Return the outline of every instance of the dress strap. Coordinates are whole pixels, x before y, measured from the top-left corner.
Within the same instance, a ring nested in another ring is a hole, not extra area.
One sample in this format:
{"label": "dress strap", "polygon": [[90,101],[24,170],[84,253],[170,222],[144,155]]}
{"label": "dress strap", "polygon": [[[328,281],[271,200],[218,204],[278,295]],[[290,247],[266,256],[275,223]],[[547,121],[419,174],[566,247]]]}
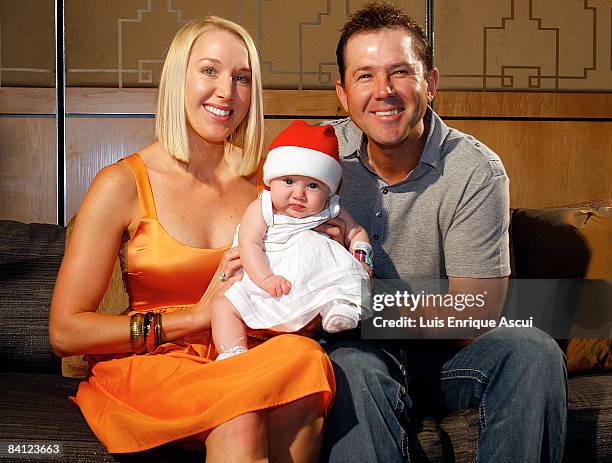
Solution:
{"label": "dress strap", "polygon": [[267,226],[269,227],[274,224],[274,217],[271,196],[271,194],[269,190],[264,189],[260,194],[262,215],[264,219]]}
{"label": "dress strap", "polygon": [[338,216],[340,212],[340,199],[339,195],[335,194],[330,197],[329,202],[329,207],[328,207],[330,215],[330,218],[334,218]]}
{"label": "dress strap", "polygon": [[157,219],[156,209],[149,179],[145,165],[139,153],[135,153],[123,159],[128,162],[128,164],[134,176],[137,188],[140,210],[141,214],[141,218],[148,218]]}

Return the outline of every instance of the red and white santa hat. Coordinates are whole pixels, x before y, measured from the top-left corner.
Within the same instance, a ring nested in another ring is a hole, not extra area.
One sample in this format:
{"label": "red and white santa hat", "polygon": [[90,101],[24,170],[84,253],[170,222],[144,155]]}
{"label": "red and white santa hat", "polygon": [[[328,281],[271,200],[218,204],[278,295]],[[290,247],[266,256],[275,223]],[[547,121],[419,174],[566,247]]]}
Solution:
{"label": "red and white santa hat", "polygon": [[271,179],[289,175],[298,175],[312,177],[326,184],[330,189],[330,196],[335,193],[339,185],[342,173],[339,157],[338,141],[332,125],[312,126],[300,120],[294,122],[277,136],[270,145],[269,152],[264,165],[264,183],[269,187]]}

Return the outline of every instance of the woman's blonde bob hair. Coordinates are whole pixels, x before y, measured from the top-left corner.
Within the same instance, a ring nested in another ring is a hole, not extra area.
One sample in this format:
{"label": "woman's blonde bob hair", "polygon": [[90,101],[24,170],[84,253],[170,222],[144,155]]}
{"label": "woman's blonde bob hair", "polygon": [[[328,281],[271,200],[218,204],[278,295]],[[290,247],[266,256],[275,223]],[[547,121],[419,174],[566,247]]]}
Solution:
{"label": "woman's blonde bob hair", "polygon": [[203,32],[216,29],[227,30],[242,39],[248,51],[251,71],[251,95],[249,112],[226,143],[243,148],[240,160],[229,160],[237,175],[250,176],[258,167],[262,153],[263,137],[263,97],[259,57],[254,43],[249,33],[241,26],[231,21],[218,17],[210,16],[204,19],[189,22],[178,31],[171,44],[163,68],[158,93],[156,127],[156,137],[171,156],[180,161],[190,162],[190,154],[185,105],[185,91],[186,71],[191,50],[194,43]]}

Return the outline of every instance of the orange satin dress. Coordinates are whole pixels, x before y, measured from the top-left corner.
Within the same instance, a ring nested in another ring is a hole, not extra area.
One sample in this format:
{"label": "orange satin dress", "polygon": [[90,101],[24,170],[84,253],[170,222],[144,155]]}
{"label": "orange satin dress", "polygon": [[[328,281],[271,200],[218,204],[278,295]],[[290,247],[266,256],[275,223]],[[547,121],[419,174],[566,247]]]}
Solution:
{"label": "orange satin dress", "polygon": [[[90,374],[80,385],[75,399],[93,432],[111,453],[142,451],[169,442],[206,432],[241,414],[282,405],[313,394],[321,394],[325,413],[329,409],[335,390],[333,371],[329,359],[317,343],[305,337],[287,334],[275,337],[238,356],[218,362],[210,360],[215,356],[209,335],[197,343],[165,343],[149,355],[97,356],[91,360]],[[189,307],[198,301],[215,273],[222,254],[228,248],[214,249],[193,248],[177,242],[164,229],[158,220],[148,177],[141,157],[136,153],[121,161],[128,163],[135,177],[141,212],[141,222],[126,246],[126,277],[131,309],[135,311],[174,311]]]}

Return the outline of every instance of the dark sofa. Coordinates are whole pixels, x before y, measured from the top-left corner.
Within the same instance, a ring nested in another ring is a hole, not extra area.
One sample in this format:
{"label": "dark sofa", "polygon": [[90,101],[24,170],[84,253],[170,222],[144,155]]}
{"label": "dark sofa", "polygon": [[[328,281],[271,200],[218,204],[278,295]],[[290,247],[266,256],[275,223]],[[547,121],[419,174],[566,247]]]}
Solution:
{"label": "dark sofa", "polygon": [[[66,230],[59,226],[44,224],[28,224],[0,220],[0,461],[129,462],[202,461],[202,455],[170,445],[139,454],[123,455],[109,455],[89,429],[77,406],[67,398],[74,394],[80,379],[62,377],[60,359],[55,356],[49,345],[47,320],[54,283],[63,253]],[[595,262],[606,275],[593,278],[609,278],[609,251],[594,251],[591,236],[582,227],[594,216],[602,218],[598,211],[604,211],[603,218],[594,224],[604,233],[604,244],[609,240],[611,209],[578,208],[561,210],[514,210],[512,222],[514,273],[521,277],[540,278],[557,278],[560,271],[545,258],[537,257],[541,254],[560,258],[567,278],[590,277],[589,261]],[[604,340],[590,365],[586,366],[580,361],[572,361],[575,369],[586,369],[590,371],[571,374],[569,382],[569,416],[565,462],[612,462],[612,372],[605,372],[612,362],[609,351],[610,343]],[[411,461],[454,462],[473,461],[477,442],[478,414],[476,409],[458,411],[438,421],[430,417],[413,424]],[[30,446],[30,444],[61,444],[61,455],[8,454],[8,445]],[[555,232],[567,254],[554,254]],[[534,259],[542,259],[543,274],[534,269]],[[593,259],[594,252],[607,252],[603,259]],[[534,240],[542,240],[542,246],[533,246]],[[568,235],[574,240],[568,248]],[[572,271],[571,265],[582,266]]]}

